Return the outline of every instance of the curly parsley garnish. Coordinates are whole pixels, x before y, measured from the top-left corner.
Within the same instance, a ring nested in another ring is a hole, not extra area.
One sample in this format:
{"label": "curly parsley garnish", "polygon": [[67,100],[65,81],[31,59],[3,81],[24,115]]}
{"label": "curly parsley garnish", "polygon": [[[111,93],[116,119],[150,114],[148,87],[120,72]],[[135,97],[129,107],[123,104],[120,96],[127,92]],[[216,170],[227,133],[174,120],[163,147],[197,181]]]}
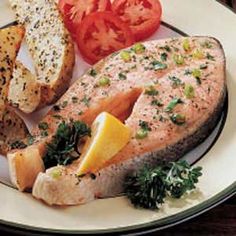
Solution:
{"label": "curly parsley garnish", "polygon": [[166,197],[169,196],[173,198],[181,198],[184,194],[189,192],[196,188],[196,183],[198,183],[198,179],[202,174],[202,167],[192,167],[185,161],[181,160],[177,162],[171,162],[167,164],[164,164],[155,168],[150,168],[146,167],[142,169],[138,172],[133,175],[127,177],[125,183],[125,192],[131,203],[138,207],[149,209],[159,209],[164,202]]}
{"label": "curly parsley garnish", "polygon": [[60,165],[66,165],[71,164],[74,160],[79,158],[80,156],[80,151],[78,150],[78,146],[81,141],[81,139],[85,137],[85,136],[89,136],[91,135],[91,131],[89,127],[84,123],[79,121],[72,121],[69,123],[65,123],[64,121],[59,124],[56,134],[53,137],[51,142],[47,144],[46,149],[46,153],[43,159],[45,166],[46,169],[59,164]]}

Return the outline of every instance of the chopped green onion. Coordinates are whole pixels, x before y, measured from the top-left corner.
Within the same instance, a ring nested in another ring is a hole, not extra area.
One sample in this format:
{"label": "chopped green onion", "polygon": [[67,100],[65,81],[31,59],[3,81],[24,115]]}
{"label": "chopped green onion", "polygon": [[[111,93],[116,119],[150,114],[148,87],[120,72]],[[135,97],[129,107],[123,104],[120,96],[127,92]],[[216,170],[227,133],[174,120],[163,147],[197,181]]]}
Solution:
{"label": "chopped green onion", "polygon": [[150,63],[151,65],[151,69],[156,70],[154,71],[166,69],[167,67],[167,65],[163,63],[162,63],[159,61],[155,61],[157,60],[154,61]]}
{"label": "chopped green onion", "polygon": [[185,124],[186,120],[185,116],[181,114],[172,114],[170,117],[171,121],[175,124],[177,125],[181,125]]}
{"label": "chopped green onion", "polygon": [[192,71],[192,75],[196,78],[200,78],[201,76],[201,71],[198,69],[193,69]]}
{"label": "chopped green onion", "polygon": [[181,55],[177,54],[176,53],[173,57],[174,62],[178,65],[183,65],[184,63],[184,57]]}
{"label": "chopped green onion", "polygon": [[132,48],[136,54],[139,54],[144,52],[146,48],[145,47],[142,43],[136,43]]}
{"label": "chopped green onion", "polygon": [[139,129],[136,134],[135,137],[137,139],[143,139],[147,137],[148,135],[148,131],[149,130]]}
{"label": "chopped green onion", "polygon": [[103,77],[99,80],[99,84],[98,82],[99,86],[103,87],[104,86],[110,85],[110,79],[107,77]]}
{"label": "chopped green onion", "polygon": [[130,52],[126,51],[122,51],[120,54],[121,57],[124,62],[130,62],[132,58],[131,59],[131,55]]}
{"label": "chopped green onion", "polygon": [[57,168],[53,170],[50,174],[53,179],[58,179],[61,175],[62,174],[60,169],[58,168]]}
{"label": "chopped green onion", "polygon": [[183,44],[183,48],[185,51],[189,51],[190,49],[189,39],[187,37],[185,40],[184,38]]}
{"label": "chopped green onion", "polygon": [[192,55],[194,59],[203,59],[204,58],[204,54],[201,50],[197,49],[193,52],[193,54]]}
{"label": "chopped green onion", "polygon": [[195,96],[195,92],[193,86],[189,84],[185,84],[184,93],[185,96],[189,99],[193,98]]}
{"label": "chopped green onion", "polygon": [[166,112],[170,112],[174,109],[177,104],[180,104],[184,102],[179,98],[175,98],[173,99],[172,99],[168,106],[167,106],[165,110]]}

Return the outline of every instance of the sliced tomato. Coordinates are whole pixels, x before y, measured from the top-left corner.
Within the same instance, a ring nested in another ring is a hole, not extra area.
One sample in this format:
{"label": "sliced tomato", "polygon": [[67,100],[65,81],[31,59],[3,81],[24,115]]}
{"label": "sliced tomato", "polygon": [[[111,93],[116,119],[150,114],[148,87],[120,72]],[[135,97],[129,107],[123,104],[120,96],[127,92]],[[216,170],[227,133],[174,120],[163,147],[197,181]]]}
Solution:
{"label": "sliced tomato", "polygon": [[110,10],[111,9],[111,5],[110,0],[59,0],[58,6],[63,16],[65,24],[69,31],[73,34],[75,33],[79,25],[84,17],[89,14],[93,12]]}
{"label": "sliced tomato", "polygon": [[144,39],[150,36],[159,28],[162,12],[162,8],[160,3],[159,0],[115,0],[112,4],[112,11],[119,15],[121,19],[129,25],[135,37],[136,41],[139,41]]}
{"label": "sliced tomato", "polygon": [[80,26],[76,34],[76,40],[81,53],[87,62],[92,63],[92,64],[96,62],[110,54],[116,51],[129,46],[133,44],[134,40],[133,35],[129,27],[116,15],[113,12],[107,11],[105,12],[98,12],[92,13],[85,17]]}

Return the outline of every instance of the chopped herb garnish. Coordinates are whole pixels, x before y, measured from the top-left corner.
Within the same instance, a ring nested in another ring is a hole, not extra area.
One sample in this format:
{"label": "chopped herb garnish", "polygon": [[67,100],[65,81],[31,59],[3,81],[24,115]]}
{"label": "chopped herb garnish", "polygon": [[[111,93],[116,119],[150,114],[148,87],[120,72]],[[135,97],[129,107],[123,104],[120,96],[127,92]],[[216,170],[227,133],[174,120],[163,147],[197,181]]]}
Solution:
{"label": "chopped herb garnish", "polygon": [[198,84],[201,84],[201,71],[199,69],[195,69],[192,71],[192,75],[196,78]]}
{"label": "chopped herb garnish", "polygon": [[61,105],[61,108],[65,108],[68,104],[68,101],[64,101]]}
{"label": "chopped herb garnish", "polygon": [[72,97],[72,101],[73,103],[77,103],[78,101],[78,97],[74,97],[76,96]]}
{"label": "chopped herb garnish", "polygon": [[171,114],[170,117],[171,121],[175,124],[180,126],[181,125],[185,124],[186,120],[185,116],[181,114]]}
{"label": "chopped herb garnish", "polygon": [[150,129],[148,122],[140,120],[139,123],[139,127],[140,125],[141,129],[148,131],[151,131],[151,127]]}
{"label": "chopped herb garnish", "polygon": [[173,59],[176,65],[183,65],[184,63],[184,57],[182,55],[176,54],[173,56]]}
{"label": "chopped herb garnish", "polygon": [[147,137],[148,136],[148,132],[152,130],[151,129],[148,124],[147,122],[143,121],[140,120],[139,123],[140,128],[137,132],[135,138],[138,139],[143,139]]}
{"label": "chopped herb garnish", "polygon": [[152,61],[150,64],[151,67],[149,68],[152,70],[158,71],[159,70],[163,70],[167,68],[167,65],[159,61],[155,60],[156,61]]}
{"label": "chopped herb garnish", "polygon": [[172,87],[176,88],[177,87],[183,84],[183,83],[180,79],[175,76],[169,76],[168,79],[172,81]]}
{"label": "chopped herb garnish", "polygon": [[195,96],[195,92],[193,86],[189,84],[185,84],[184,93],[184,94],[186,97],[186,98],[190,99],[194,97]]}
{"label": "chopped herb garnish", "polygon": [[53,115],[52,116],[52,117],[59,120],[62,119],[62,116],[55,114]]}
{"label": "chopped herb garnish", "polygon": [[103,77],[99,80],[98,84],[100,87],[104,87],[105,86],[110,85],[110,79],[107,77]]}
{"label": "chopped herb garnish", "polygon": [[199,68],[202,70],[207,69],[209,67],[205,64],[201,64]]}
{"label": "chopped herb garnish", "polygon": [[167,51],[167,52],[171,52],[171,48],[167,45],[164,46],[159,48],[162,49],[163,49]]}
{"label": "chopped herb garnish", "polygon": [[151,101],[151,105],[154,106],[162,107],[163,105],[159,100],[155,99]]}
{"label": "chopped herb garnish", "polygon": [[82,102],[86,105],[85,106],[89,107],[91,98],[86,96],[86,94],[81,101]]}
{"label": "chopped herb garnish", "polygon": [[201,44],[202,47],[210,49],[211,47],[212,49],[212,45],[209,41],[205,41],[205,42]]}
{"label": "chopped herb garnish", "polygon": [[146,48],[145,47],[142,43],[136,43],[132,48],[135,53],[138,54],[143,53],[144,52]]}
{"label": "chopped herb garnish", "polygon": [[168,105],[165,110],[165,112],[172,112],[176,105],[177,107],[177,104],[181,104],[184,102],[179,98],[176,98],[172,99],[170,103]]}
{"label": "chopped herb garnish", "polygon": [[204,53],[199,49],[197,49],[193,52],[192,57],[195,59],[199,59],[199,60],[204,58]]}
{"label": "chopped herb garnish", "polygon": [[27,141],[28,145],[32,145],[34,142],[36,138],[35,137],[35,136],[30,135],[27,137]]}
{"label": "chopped herb garnish", "polygon": [[156,90],[154,86],[150,86],[145,89],[145,94],[150,96],[154,96],[158,95],[159,92]]}
{"label": "chopped herb garnish", "polygon": [[93,69],[90,69],[88,74],[93,77],[95,77],[97,75],[97,71],[96,70],[92,68]]}
{"label": "chopped herb garnish", "polygon": [[208,60],[215,61],[214,57],[210,54],[208,53],[207,52],[207,56],[206,56]]}
{"label": "chopped herb garnish", "polygon": [[43,137],[47,137],[48,135],[48,131],[46,130],[42,130],[40,134],[42,138]]}
{"label": "chopped herb garnish", "polygon": [[10,148],[13,149],[23,149],[27,147],[27,145],[22,141],[18,140],[10,144]]}
{"label": "chopped herb garnish", "polygon": [[167,196],[174,198],[181,198],[184,194],[189,192],[195,189],[199,178],[202,174],[202,167],[191,167],[185,160],[181,160],[177,162],[164,163],[155,167],[149,167],[145,166],[144,168],[133,174],[126,177],[124,189],[125,189],[125,193],[130,200],[132,204],[138,207],[149,209],[159,209],[164,202]]}
{"label": "chopped herb garnish", "polygon": [[44,122],[42,122],[38,124],[38,128],[42,130],[47,130],[49,128],[48,123]]}
{"label": "chopped herb garnish", "polygon": [[78,147],[80,143],[82,138],[86,136],[90,136],[91,132],[90,128],[84,123],[79,121],[72,121],[69,123],[65,123],[64,121],[59,124],[59,125],[55,135],[53,137],[51,142],[46,144],[46,153],[43,159],[45,166],[46,169],[59,164],[60,165],[66,165],[71,164],[74,160],[79,158],[80,156],[80,152],[78,149]]}
{"label": "chopped herb garnish", "polygon": [[185,51],[189,51],[190,50],[190,46],[189,39],[187,38],[183,40],[183,48]]}
{"label": "chopped herb garnish", "polygon": [[123,73],[119,72],[121,73],[118,74],[119,80],[126,80],[127,78],[127,76]]}
{"label": "chopped herb garnish", "polygon": [[121,57],[124,62],[130,62],[132,58],[130,52],[126,51],[122,51],[120,54]]}
{"label": "chopped herb garnish", "polygon": [[168,56],[167,53],[162,53],[161,55],[161,59],[162,61],[166,61]]}
{"label": "chopped herb garnish", "polygon": [[193,72],[189,69],[186,69],[184,75],[191,75],[192,73]]}

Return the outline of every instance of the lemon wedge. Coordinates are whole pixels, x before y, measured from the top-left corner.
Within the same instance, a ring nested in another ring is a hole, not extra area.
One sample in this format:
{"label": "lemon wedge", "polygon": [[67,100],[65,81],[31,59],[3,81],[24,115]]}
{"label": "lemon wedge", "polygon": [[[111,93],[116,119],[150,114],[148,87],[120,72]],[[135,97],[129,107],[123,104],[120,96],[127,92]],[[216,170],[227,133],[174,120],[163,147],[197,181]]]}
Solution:
{"label": "lemon wedge", "polygon": [[86,142],[84,147],[82,151],[81,160],[78,171],[78,175],[82,175],[97,170],[104,165],[105,161],[106,162],[119,152],[129,141],[131,136],[131,132],[129,127],[125,126],[122,122],[113,116],[106,112],[101,112],[94,121],[91,128],[92,132],[92,136]]}

